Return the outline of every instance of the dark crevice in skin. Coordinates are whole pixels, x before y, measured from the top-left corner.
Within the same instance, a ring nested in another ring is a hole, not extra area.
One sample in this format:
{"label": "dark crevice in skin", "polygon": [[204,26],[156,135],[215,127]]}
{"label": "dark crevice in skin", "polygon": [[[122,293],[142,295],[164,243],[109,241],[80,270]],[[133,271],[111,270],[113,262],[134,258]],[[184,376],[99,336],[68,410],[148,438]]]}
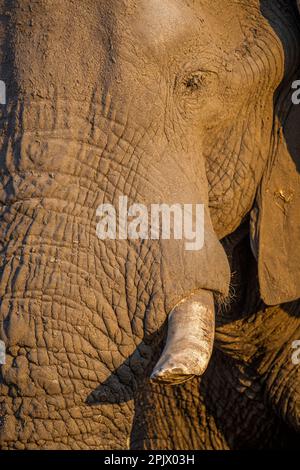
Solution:
{"label": "dark crevice in skin", "polygon": [[[232,296],[228,304],[223,307],[222,304],[218,306],[216,316],[217,326],[222,326],[233,322],[238,319],[247,318],[254,310],[258,310],[264,305],[260,297],[259,286],[257,282],[257,263],[250,249],[249,228],[249,217],[245,222],[231,235],[222,240],[222,244],[229,260],[232,274],[231,285]],[[243,265],[243,270],[240,269]]]}

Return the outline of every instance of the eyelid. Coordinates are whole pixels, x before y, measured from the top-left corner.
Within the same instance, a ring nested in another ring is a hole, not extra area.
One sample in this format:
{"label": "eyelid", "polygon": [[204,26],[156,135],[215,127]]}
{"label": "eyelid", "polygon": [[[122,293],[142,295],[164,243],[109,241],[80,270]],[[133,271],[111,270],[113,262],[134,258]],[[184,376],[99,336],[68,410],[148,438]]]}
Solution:
{"label": "eyelid", "polygon": [[186,76],[186,77],[190,75],[190,76],[197,75],[207,75],[205,76],[213,75],[218,76],[217,72],[212,70],[203,68],[198,68],[200,69],[192,69],[189,71],[185,71],[184,76]]}

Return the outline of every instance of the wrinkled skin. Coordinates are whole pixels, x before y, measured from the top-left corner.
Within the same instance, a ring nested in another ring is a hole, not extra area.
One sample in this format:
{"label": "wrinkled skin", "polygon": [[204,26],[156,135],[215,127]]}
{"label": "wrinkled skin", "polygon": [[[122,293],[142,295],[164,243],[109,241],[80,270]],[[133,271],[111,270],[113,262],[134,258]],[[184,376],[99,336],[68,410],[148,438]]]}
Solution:
{"label": "wrinkled skin", "polygon": [[[150,384],[137,395],[135,421],[131,438],[132,449],[199,449],[203,450],[254,449],[297,449],[299,445],[299,367],[292,364],[291,357],[292,353],[291,344],[294,338],[299,338],[299,302],[292,302],[279,307],[268,307],[260,300],[258,287],[256,282],[257,270],[246,238],[236,247],[234,268],[236,273],[235,279],[241,291],[229,312],[218,312],[215,350],[208,369],[201,379],[195,378],[185,384],[172,387]],[[241,268],[245,272],[241,279]]]}
{"label": "wrinkled skin", "polygon": [[[297,147],[297,142],[285,142],[296,116],[289,116],[289,87],[299,64],[299,33],[295,8],[290,2],[242,1],[125,0],[47,1],[15,0],[1,3],[1,77],[8,85],[9,104],[2,110],[1,155],[1,282],[0,333],[7,346],[7,363],[1,367],[0,392],[0,448],[7,449],[225,448],[289,446],[296,442],[299,431],[299,369],[290,361],[292,341],[300,338],[299,306],[293,293],[281,300],[291,302],[281,307],[264,305],[274,295],[262,274],[257,286],[257,263],[249,248],[249,215],[251,211],[252,249],[260,267],[263,248],[252,233],[261,229],[254,216],[264,204],[258,197],[260,185],[277,154],[287,159]],[[201,288],[217,294],[216,298],[228,295],[230,276],[227,258],[230,262],[236,296],[227,310],[218,309],[215,350],[206,374],[173,388],[148,382],[163,346],[167,316],[173,306]],[[186,252],[182,241],[99,241],[96,235],[96,209],[103,201],[115,204],[119,195],[127,195],[131,203],[205,203],[205,247],[199,252]]]}

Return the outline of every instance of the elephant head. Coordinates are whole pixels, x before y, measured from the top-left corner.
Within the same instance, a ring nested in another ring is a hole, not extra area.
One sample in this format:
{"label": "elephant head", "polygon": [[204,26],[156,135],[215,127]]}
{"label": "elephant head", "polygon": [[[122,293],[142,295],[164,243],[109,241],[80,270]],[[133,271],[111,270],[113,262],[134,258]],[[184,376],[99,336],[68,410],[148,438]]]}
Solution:
{"label": "elephant head", "polygon": [[[15,0],[2,7],[1,77],[7,84],[8,104],[2,109],[1,158],[1,338],[7,346],[7,363],[1,367],[2,426],[1,443],[2,448],[97,448],[126,447],[134,410],[132,398],[136,386],[148,377],[156,363],[151,379],[174,384],[203,373],[209,361],[214,339],[214,300],[228,298],[230,287],[230,268],[221,241],[251,216],[251,244],[258,262],[261,296],[268,305],[299,298],[299,180],[299,164],[294,133],[296,115],[291,103],[290,86],[299,65],[299,33],[294,7],[287,1],[220,1],[138,0],[39,1]],[[104,203],[117,208],[119,198],[126,196],[128,204],[204,205],[204,244],[201,250],[187,251],[184,239],[117,238],[98,240],[96,210]],[[169,323],[167,343],[159,359],[166,319]]]}

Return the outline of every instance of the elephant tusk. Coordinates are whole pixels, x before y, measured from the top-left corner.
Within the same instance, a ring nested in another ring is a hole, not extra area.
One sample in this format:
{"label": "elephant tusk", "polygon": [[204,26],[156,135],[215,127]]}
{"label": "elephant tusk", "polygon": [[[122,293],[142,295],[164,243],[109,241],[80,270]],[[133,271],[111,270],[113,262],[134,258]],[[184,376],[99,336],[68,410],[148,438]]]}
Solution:
{"label": "elephant tusk", "polygon": [[183,300],[173,308],[168,318],[168,331],[166,344],[161,356],[154,369],[150,377],[151,381],[172,385],[180,384],[196,376],[201,376],[207,368],[212,352],[214,339],[215,319],[214,303],[213,294],[208,291],[202,290]]}

